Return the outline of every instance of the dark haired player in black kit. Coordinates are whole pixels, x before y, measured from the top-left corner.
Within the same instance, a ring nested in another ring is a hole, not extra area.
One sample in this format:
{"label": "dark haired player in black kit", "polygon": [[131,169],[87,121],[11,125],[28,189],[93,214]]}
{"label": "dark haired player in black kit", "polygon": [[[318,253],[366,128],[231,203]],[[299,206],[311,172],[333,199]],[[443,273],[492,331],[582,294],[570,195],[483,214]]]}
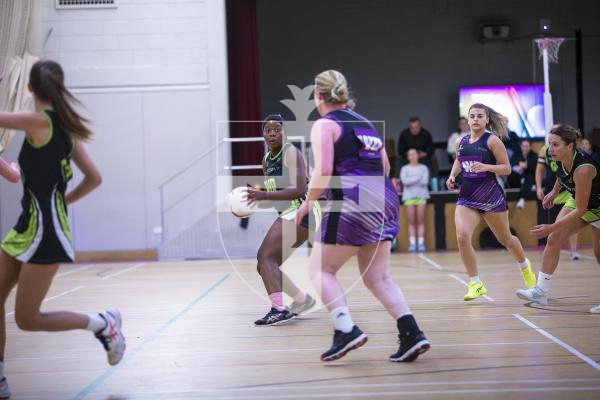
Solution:
{"label": "dark haired player in black kit", "polygon": [[[283,125],[284,121],[281,115],[272,114],[267,116],[263,124],[263,134],[268,150],[263,159],[263,167],[265,191],[248,188],[248,202],[258,201],[261,208],[274,207],[278,213],[278,218],[274,221],[257,253],[258,269],[271,302],[271,309],[265,316],[255,322],[255,326],[269,326],[284,323],[313,307],[316,303],[315,299],[298,288],[280,268],[298,246],[302,245],[309,237],[309,231],[314,231],[320,222],[321,210],[319,204],[315,203],[310,223],[308,214],[300,226],[296,226],[295,221],[296,211],[304,201],[308,183],[304,158],[299,150],[287,141]],[[289,308],[285,307],[283,301],[283,291],[294,300]]]}

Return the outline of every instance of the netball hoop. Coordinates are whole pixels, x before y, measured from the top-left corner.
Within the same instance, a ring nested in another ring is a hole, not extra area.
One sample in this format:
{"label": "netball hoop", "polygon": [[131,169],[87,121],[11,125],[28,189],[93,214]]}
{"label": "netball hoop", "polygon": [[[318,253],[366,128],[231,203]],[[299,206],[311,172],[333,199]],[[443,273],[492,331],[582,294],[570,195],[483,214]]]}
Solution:
{"label": "netball hoop", "polygon": [[558,55],[559,49],[565,38],[558,38],[546,37],[544,38],[534,39],[537,45],[543,62],[544,84],[544,102],[545,124],[545,133],[548,133],[554,123],[553,116],[553,112],[552,99],[549,86],[549,62],[556,63],[558,62]]}

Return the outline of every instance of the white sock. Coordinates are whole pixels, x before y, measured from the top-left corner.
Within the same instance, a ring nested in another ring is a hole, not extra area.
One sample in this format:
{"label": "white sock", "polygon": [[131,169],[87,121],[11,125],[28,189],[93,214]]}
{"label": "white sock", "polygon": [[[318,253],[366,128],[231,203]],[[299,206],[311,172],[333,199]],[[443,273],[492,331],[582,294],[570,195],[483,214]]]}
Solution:
{"label": "white sock", "polygon": [[345,306],[340,306],[342,307],[338,307],[331,311],[331,316],[333,320],[335,329],[343,332],[348,333],[352,331],[354,324],[351,317],[349,309]]}
{"label": "white sock", "polygon": [[418,237],[418,242],[423,245],[425,244],[424,237]]}
{"label": "white sock", "polygon": [[471,282],[475,282],[473,283],[479,284],[481,283],[480,279],[478,275],[474,276],[473,276],[469,278],[470,283]]}
{"label": "white sock", "polygon": [[104,318],[103,318],[98,314],[87,315],[89,319],[87,327],[85,329],[94,333],[98,332],[106,327],[107,323]]}
{"label": "white sock", "polygon": [[546,274],[540,271],[538,275],[538,279],[537,284],[540,288],[546,291],[549,291],[552,275],[550,274]]}
{"label": "white sock", "polygon": [[416,245],[416,237],[414,236],[410,236],[409,239],[409,244],[412,245]]}
{"label": "white sock", "polygon": [[518,267],[521,269],[526,269],[528,267],[529,263],[528,264],[528,260],[526,257],[525,261],[521,262],[517,262]]}

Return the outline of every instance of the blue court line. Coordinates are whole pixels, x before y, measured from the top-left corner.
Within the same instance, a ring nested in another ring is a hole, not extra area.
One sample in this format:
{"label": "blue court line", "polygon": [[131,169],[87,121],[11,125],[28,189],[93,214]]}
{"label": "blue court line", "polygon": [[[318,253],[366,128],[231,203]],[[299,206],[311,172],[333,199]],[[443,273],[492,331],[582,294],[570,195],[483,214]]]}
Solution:
{"label": "blue court line", "polygon": [[76,395],[71,400],[81,400],[116,372],[141,351],[147,344],[151,342],[197,304],[224,282],[231,274],[226,274],[209,288],[171,318],[153,333],[145,338],[138,346],[131,351],[122,359],[120,363],[115,366],[108,369],[102,374],[96,378],[93,382],[84,388]]}

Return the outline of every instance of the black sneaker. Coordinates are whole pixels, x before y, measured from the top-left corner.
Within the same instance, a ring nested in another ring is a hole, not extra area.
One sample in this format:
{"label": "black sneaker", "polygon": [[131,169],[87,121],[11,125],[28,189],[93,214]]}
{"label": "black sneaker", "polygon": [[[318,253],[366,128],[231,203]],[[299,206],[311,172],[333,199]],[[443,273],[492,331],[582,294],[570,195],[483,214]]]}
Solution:
{"label": "black sneaker", "polygon": [[313,297],[308,294],[306,294],[306,298],[304,302],[297,302],[295,301],[290,305],[289,310],[293,313],[297,315],[299,315],[307,311],[316,305],[316,301]]}
{"label": "black sneaker", "polygon": [[321,355],[321,361],[333,361],[341,358],[346,355],[350,351],[356,349],[362,346],[368,341],[368,337],[355,325],[350,333],[345,333],[338,330],[334,330],[333,344],[331,348]]}
{"label": "black sneaker", "polygon": [[272,309],[262,318],[254,322],[255,326],[273,326],[277,325],[282,324],[295,318],[296,316],[295,314],[286,309],[281,312],[274,308],[270,308]]}
{"label": "black sneaker", "polygon": [[389,357],[389,360],[393,362],[411,362],[416,360],[420,354],[422,354],[430,348],[430,344],[424,335],[422,331],[417,331],[417,333],[409,332],[403,335],[398,335],[400,347],[397,352]]}

